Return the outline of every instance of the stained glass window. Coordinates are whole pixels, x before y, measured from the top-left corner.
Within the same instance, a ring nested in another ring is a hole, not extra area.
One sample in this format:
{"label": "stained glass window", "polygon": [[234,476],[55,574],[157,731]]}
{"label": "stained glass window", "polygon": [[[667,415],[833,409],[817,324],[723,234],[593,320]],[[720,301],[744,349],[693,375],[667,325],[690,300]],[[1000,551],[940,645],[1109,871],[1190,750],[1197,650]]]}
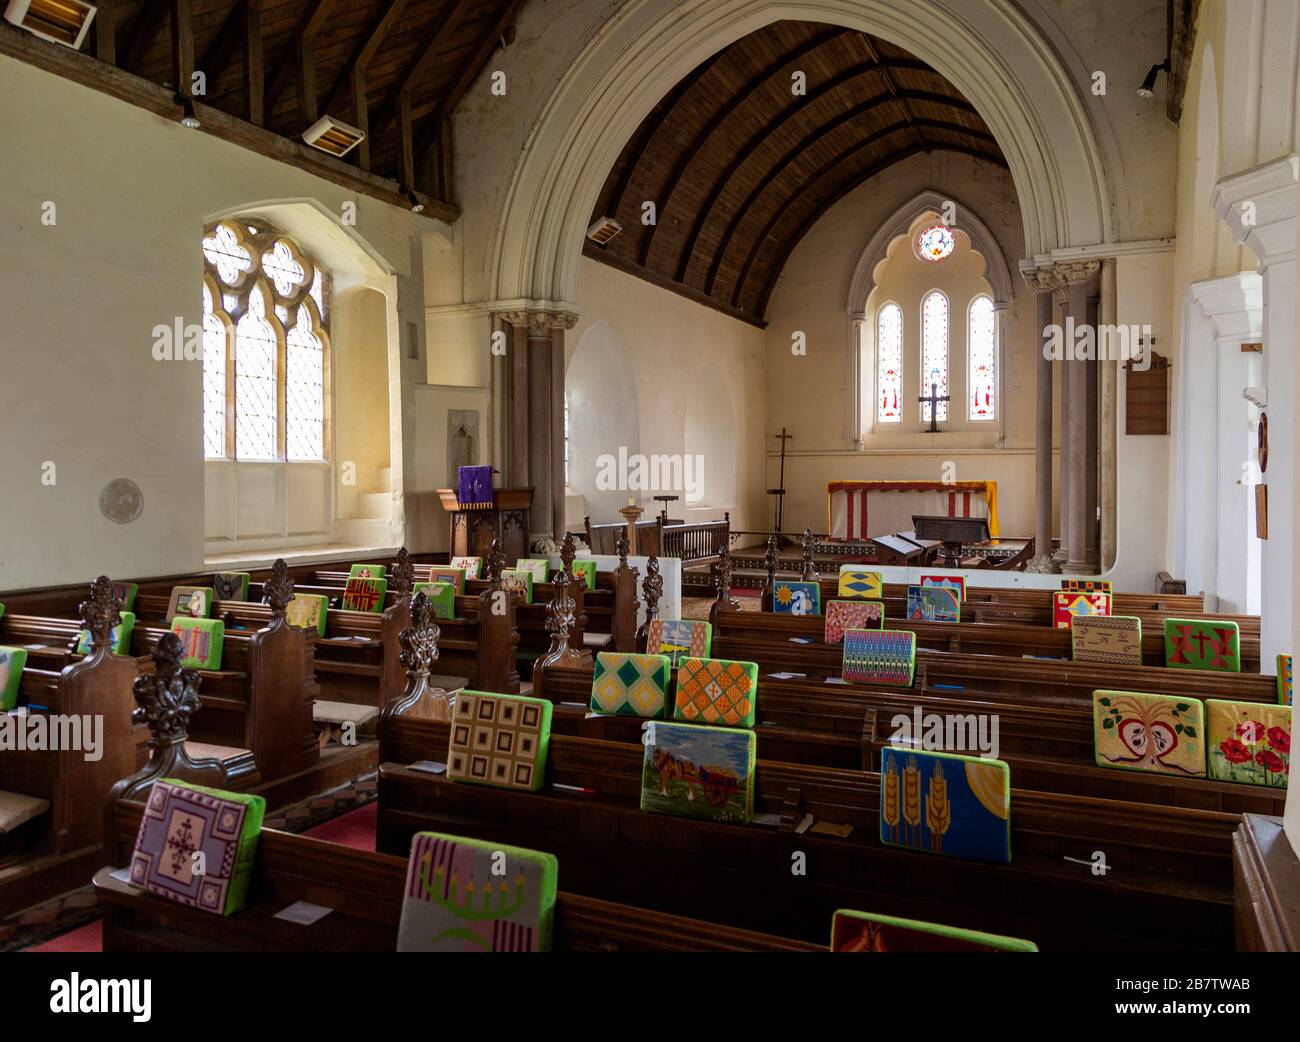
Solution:
{"label": "stained glass window", "polygon": [[[933,384],[939,397],[947,396],[949,383],[948,368],[948,303],[944,293],[934,289],[922,299],[922,326],[920,395],[929,395]],[[937,402],[937,420],[944,421],[948,416],[947,402]],[[921,407],[921,418],[924,423],[930,422],[930,402],[922,402]]]}
{"label": "stained glass window", "polygon": [[329,277],[289,239],[261,221],[236,225],[221,221],[202,240],[206,276],[204,286],[204,457],[260,461],[319,461],[329,458],[325,437],[328,396],[328,325]]}
{"label": "stained glass window", "polygon": [[974,422],[996,419],[996,332],[994,310],[991,298],[979,295],[970,304],[968,320],[968,418]]}
{"label": "stained glass window", "polygon": [[898,305],[889,302],[880,309],[877,319],[877,419],[881,422],[897,422],[901,420],[902,368],[903,361],[902,344],[902,312]]}
{"label": "stained glass window", "polygon": [[916,250],[919,257],[927,261],[939,261],[944,259],[952,253],[955,245],[955,238],[953,232],[947,227],[943,225],[933,225],[921,231],[918,236],[916,244]]}

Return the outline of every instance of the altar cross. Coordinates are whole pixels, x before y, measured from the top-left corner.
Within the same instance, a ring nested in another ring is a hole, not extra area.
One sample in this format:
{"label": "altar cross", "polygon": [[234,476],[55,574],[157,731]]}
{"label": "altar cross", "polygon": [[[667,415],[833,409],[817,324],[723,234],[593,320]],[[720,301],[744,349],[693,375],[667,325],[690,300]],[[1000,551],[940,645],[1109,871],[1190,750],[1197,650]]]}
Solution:
{"label": "altar cross", "polygon": [[918,396],[918,401],[923,403],[927,402],[931,405],[930,426],[927,433],[940,433],[937,424],[937,403],[950,401],[950,396],[946,395],[941,396],[937,395],[937,383],[932,383],[929,395]]}
{"label": "altar cross", "polygon": [[775,436],[781,442],[780,459],[780,476],[777,488],[766,489],[767,493],[776,497],[774,523],[774,531],[778,536],[780,535],[783,516],[783,498],[786,492],[784,485],[784,471],[786,452],[786,442],[793,438],[783,425],[781,433]]}

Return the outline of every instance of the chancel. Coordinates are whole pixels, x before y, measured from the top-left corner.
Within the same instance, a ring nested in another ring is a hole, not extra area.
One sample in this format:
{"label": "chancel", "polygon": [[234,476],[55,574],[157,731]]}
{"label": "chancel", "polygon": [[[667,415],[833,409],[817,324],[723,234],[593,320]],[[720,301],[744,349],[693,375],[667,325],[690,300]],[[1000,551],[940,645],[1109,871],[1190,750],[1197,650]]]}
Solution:
{"label": "chancel", "polygon": [[[0,949],[91,951],[160,953],[153,1006],[195,993],[186,952],[296,952],[1061,951],[1142,954],[1151,976],[1174,978],[1172,956],[1300,949],[1300,798],[1291,788],[1292,659],[1300,620],[1296,212],[1300,181],[1300,7],[1295,0],[437,0],[11,1],[0,24],[4,262],[0,308]],[[962,969],[1007,1011],[1022,975]],[[378,1019],[428,996],[379,982]],[[1095,995],[1084,976],[1054,975],[1067,1000]],[[929,978],[886,968],[882,988]]]}

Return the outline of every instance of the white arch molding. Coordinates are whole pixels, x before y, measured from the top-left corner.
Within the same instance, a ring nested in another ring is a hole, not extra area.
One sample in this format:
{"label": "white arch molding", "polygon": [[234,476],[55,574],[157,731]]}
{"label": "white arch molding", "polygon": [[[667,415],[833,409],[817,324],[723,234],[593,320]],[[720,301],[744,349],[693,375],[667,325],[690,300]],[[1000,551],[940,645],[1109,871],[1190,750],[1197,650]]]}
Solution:
{"label": "white arch molding", "polygon": [[583,49],[546,102],[512,176],[492,254],[491,291],[498,307],[558,308],[575,312],[577,270],[592,206],[621,149],[651,109],[691,70],[730,43],[772,22],[785,19],[825,22],[872,33],[905,49],[944,75],[981,114],[1006,158],[1021,208],[1026,258],[1045,261],[1053,249],[1094,245],[1111,240],[1109,193],[1095,134],[1068,74],[1045,39],[1020,11],[997,0],[879,0],[867,6],[859,0],[628,0]]}

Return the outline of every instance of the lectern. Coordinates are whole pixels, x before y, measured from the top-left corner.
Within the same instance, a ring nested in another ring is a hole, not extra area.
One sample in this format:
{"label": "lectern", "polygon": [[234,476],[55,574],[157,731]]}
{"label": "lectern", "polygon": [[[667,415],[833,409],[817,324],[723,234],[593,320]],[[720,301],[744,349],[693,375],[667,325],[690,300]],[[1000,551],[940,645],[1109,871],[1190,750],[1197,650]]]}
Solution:
{"label": "lectern", "polygon": [[508,565],[529,554],[530,512],[534,488],[493,489],[491,501],[480,504],[461,503],[455,489],[436,489],[442,505],[449,515],[451,556],[471,556],[486,557],[489,553],[493,539],[499,539]]}

